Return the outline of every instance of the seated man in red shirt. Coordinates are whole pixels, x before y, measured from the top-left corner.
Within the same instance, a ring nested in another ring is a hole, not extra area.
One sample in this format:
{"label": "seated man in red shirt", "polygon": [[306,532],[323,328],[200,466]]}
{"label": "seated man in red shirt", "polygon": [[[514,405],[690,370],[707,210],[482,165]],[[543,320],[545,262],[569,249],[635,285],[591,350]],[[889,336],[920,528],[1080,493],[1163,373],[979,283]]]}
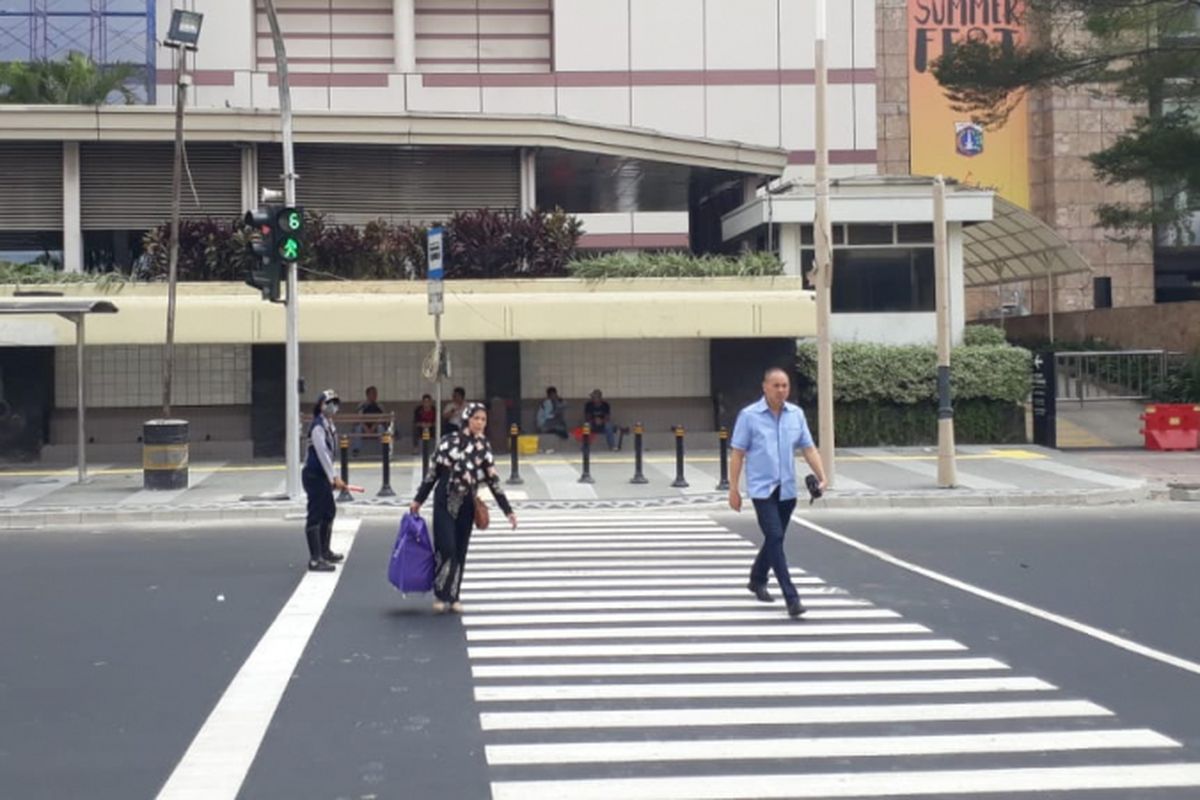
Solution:
{"label": "seated man in red shirt", "polygon": [[419,452],[424,429],[428,430],[431,441],[435,438],[436,409],[432,397],[428,394],[424,394],[421,399],[421,403],[414,409],[412,429],[412,446],[414,454]]}

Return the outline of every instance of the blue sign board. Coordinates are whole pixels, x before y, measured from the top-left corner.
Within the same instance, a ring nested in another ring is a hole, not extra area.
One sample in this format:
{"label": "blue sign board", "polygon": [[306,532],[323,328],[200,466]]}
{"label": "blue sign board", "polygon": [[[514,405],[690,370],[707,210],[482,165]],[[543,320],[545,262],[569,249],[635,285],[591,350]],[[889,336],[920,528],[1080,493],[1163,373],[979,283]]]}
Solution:
{"label": "blue sign board", "polygon": [[432,281],[442,281],[444,277],[444,262],[443,229],[439,227],[433,227],[428,232],[428,278]]}

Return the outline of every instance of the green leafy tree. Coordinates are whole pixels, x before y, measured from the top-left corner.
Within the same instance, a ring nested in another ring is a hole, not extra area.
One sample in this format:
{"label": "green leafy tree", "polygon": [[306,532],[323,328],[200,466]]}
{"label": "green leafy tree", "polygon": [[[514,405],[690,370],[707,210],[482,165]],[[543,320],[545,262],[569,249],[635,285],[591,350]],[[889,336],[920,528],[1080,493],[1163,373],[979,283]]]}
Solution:
{"label": "green leafy tree", "polygon": [[0,62],[0,103],[37,105],[48,104],[79,105],[102,105],[111,100],[131,104],[137,100],[134,88],[141,77],[141,67],[128,64],[99,65],[81,53],[71,52],[64,61]]}
{"label": "green leafy tree", "polygon": [[1097,209],[1099,224],[1127,242],[1139,239],[1151,227],[1174,231],[1176,241],[1188,241],[1190,216],[1200,210],[1200,0],[1027,0],[1023,14],[1031,34],[1028,46],[972,40],[957,45],[931,66],[934,74],[957,110],[990,127],[1000,126],[1029,90],[1074,87],[1113,95],[1147,110],[1107,148],[1087,156],[1097,176],[1111,185],[1137,183],[1150,188],[1148,202],[1104,204]]}

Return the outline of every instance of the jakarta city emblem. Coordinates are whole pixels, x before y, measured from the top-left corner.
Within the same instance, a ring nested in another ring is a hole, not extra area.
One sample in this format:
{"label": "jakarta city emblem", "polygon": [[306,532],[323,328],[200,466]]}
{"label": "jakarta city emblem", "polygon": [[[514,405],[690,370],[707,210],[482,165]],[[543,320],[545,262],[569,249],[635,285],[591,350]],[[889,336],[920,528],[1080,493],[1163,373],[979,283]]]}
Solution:
{"label": "jakarta city emblem", "polygon": [[954,124],[956,128],[955,139],[957,153],[964,156],[971,157],[981,154],[984,149],[984,131],[980,125],[970,122],[959,122]]}

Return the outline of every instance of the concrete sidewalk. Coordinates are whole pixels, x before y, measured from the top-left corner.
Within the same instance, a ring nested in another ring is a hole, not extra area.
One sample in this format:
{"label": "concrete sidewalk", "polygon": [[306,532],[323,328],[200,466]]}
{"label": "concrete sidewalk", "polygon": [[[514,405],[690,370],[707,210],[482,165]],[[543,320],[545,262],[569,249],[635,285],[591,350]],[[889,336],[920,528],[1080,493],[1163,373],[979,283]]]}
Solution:
{"label": "concrete sidewalk", "polygon": [[[836,484],[819,503],[832,508],[1028,506],[1126,503],[1166,497],[1168,482],[1200,477],[1200,453],[1066,453],[1034,447],[962,446],[957,459],[959,488],[942,490],[936,487],[936,453],[930,448],[839,449]],[[219,519],[278,518],[302,514],[303,496],[294,501],[271,499],[284,491],[285,469],[276,463],[193,463],[188,490],[143,491],[141,467],[129,465],[92,465],[88,483],[76,484],[74,469],[0,469],[0,528],[128,521],[201,521]],[[592,483],[580,483],[581,461],[577,453],[523,457],[520,467],[521,484],[506,486],[515,506],[529,510],[578,507],[627,508],[724,504],[726,493],[717,489],[721,466],[716,452],[694,451],[687,454],[684,475],[687,487],[673,487],[677,469],[672,454],[648,453],[644,465],[645,484],[631,484],[634,468],[632,454],[602,454],[592,457]],[[341,514],[396,516],[412,497],[421,477],[420,459],[404,457],[393,461],[390,484],[395,497],[380,497],[382,464],[360,460],[351,466],[351,481],[367,490],[341,506]],[[511,470],[507,455],[500,459],[501,475],[508,480]]]}

